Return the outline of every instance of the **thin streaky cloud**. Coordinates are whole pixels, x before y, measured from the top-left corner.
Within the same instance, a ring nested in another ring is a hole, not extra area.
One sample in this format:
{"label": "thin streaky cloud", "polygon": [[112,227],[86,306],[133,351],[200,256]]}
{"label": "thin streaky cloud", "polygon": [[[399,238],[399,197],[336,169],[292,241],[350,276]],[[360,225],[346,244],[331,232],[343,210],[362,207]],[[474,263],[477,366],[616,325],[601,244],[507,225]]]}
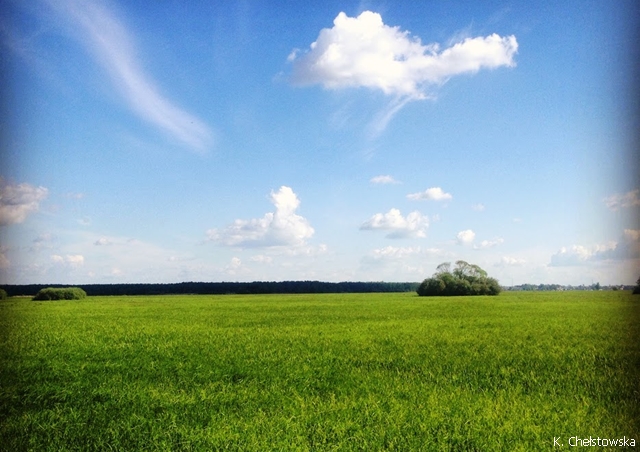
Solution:
{"label": "thin streaky cloud", "polygon": [[152,80],[141,68],[136,58],[135,49],[131,35],[126,28],[109,9],[99,3],[70,0],[64,3],[48,2],[52,7],[68,18],[81,34],[78,39],[87,44],[93,57],[105,67],[131,107],[138,115],[148,122],[163,130],[190,147],[202,152],[212,145],[213,135],[209,127],[199,119],[178,107],[159,93]]}

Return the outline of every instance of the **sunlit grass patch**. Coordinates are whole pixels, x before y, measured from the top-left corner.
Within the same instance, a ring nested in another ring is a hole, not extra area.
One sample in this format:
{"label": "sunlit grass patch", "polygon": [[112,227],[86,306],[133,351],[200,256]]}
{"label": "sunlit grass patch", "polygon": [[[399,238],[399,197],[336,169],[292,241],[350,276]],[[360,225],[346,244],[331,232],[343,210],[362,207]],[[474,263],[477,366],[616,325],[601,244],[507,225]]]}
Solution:
{"label": "sunlit grass patch", "polygon": [[92,297],[80,302],[36,303],[24,300],[1,303],[1,416],[0,441],[7,450],[352,450],[545,450],[553,446],[553,438],[581,435],[638,437],[638,327],[636,323],[639,301],[627,292],[506,293],[494,298],[425,298],[410,294],[363,294],[214,296]]}

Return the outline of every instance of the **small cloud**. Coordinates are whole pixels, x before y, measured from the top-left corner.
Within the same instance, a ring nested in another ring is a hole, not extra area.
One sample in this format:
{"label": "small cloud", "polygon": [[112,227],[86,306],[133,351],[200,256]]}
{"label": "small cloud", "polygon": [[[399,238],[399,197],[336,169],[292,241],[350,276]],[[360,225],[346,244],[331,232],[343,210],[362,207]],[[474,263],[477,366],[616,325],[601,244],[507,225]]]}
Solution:
{"label": "small cloud", "polygon": [[270,264],[273,262],[273,258],[269,256],[260,254],[262,255],[255,255],[250,257],[249,260],[252,262],[254,262],[262,264]]}
{"label": "small cloud", "polygon": [[588,246],[580,245],[574,245],[570,247],[562,247],[558,252],[551,256],[549,266],[573,266],[586,264],[599,261],[617,261],[631,259],[635,259],[640,257],[640,230],[629,229],[625,229],[618,241],[612,241],[605,243]]}
{"label": "small cloud", "polygon": [[445,193],[440,187],[433,187],[421,192],[415,193],[407,195],[407,198],[413,200],[429,200],[440,201],[451,200],[453,196],[449,193]]}
{"label": "small cloud", "polygon": [[485,210],[485,205],[481,203],[479,203],[472,206],[472,210],[481,212]]}
{"label": "small cloud", "polygon": [[525,264],[526,260],[520,258],[516,258],[507,256],[503,256],[500,261],[496,266],[502,267],[509,266],[521,266]]}
{"label": "small cloud", "polygon": [[4,270],[8,269],[11,265],[10,261],[9,260],[6,256],[4,250],[5,249],[0,248],[0,270]]}
{"label": "small cloud", "polygon": [[375,177],[374,177],[369,181],[373,184],[399,184],[400,182],[395,180],[392,176],[386,175],[380,175]]}
{"label": "small cloud", "polygon": [[474,245],[473,248],[476,249],[483,249],[492,248],[503,243],[505,241],[501,238],[496,238],[498,239],[490,240],[484,240],[478,245]]}
{"label": "small cloud", "polygon": [[409,256],[418,254],[422,251],[420,247],[398,247],[389,246],[379,249],[374,249],[372,252],[372,258],[376,260],[385,259],[403,259]]}
{"label": "small cloud", "polygon": [[104,246],[111,245],[114,243],[105,237],[102,237],[100,238],[94,242],[94,245],[99,246]]}
{"label": "small cloud", "polygon": [[468,229],[469,230],[460,231],[456,236],[458,243],[459,244],[464,245],[469,244],[473,242],[475,238],[475,234],[472,230]]}
{"label": "small cloud", "polygon": [[312,246],[308,245],[290,248],[284,250],[284,254],[291,256],[299,256],[312,257],[326,254],[328,252],[328,248],[326,244],[321,244],[317,246]]}
{"label": "small cloud", "polygon": [[110,272],[111,275],[114,276],[118,277],[124,275],[124,273],[121,269],[117,267],[113,267]]}
{"label": "small cloud", "polygon": [[38,211],[40,202],[48,196],[48,189],[42,186],[36,187],[26,183],[15,185],[7,184],[0,177],[0,226],[5,225],[21,223],[26,219],[28,215]]}
{"label": "small cloud", "polygon": [[626,229],[625,229],[623,233],[625,238],[629,241],[632,242],[636,242],[640,241],[640,230]]}
{"label": "small cloud", "polygon": [[426,237],[426,231],[429,225],[429,221],[427,216],[423,216],[420,212],[416,211],[409,213],[406,218],[402,216],[401,212],[397,209],[393,208],[385,214],[379,213],[375,214],[368,220],[361,225],[360,230],[383,230],[392,231],[385,237],[390,238],[422,238]]}
{"label": "small cloud", "polygon": [[51,233],[45,233],[38,236],[32,241],[32,245],[28,248],[32,251],[38,251],[42,249],[46,249],[53,248],[53,242],[55,238]]}
{"label": "small cloud", "polygon": [[297,196],[290,187],[283,186],[276,192],[271,192],[270,199],[275,208],[275,212],[265,214],[263,218],[247,220],[238,219],[224,229],[211,229],[207,231],[208,240],[214,241],[220,244],[228,246],[247,247],[301,246],[314,234],[314,230],[306,219],[294,213],[299,208],[300,202]]}
{"label": "small cloud", "polygon": [[67,266],[71,268],[76,268],[80,266],[84,265],[84,256],[80,255],[67,255],[63,256],[57,255],[51,255],[50,258],[54,264],[59,265]]}
{"label": "small cloud", "polygon": [[604,202],[607,207],[612,210],[616,211],[620,208],[627,208],[636,206],[640,206],[640,189],[636,189],[623,194],[615,194],[611,196],[604,198]]}

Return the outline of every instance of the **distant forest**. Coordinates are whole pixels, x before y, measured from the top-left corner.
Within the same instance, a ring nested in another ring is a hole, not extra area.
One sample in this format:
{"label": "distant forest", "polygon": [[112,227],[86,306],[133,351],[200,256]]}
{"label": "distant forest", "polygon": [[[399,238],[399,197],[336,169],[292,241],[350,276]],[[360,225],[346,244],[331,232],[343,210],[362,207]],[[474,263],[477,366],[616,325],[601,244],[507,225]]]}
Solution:
{"label": "distant forest", "polygon": [[[419,284],[418,282],[340,282],[336,283],[315,281],[297,281],[265,282],[260,281],[256,282],[197,282],[137,284],[102,284],[72,285],[82,289],[90,296],[125,295],[157,295],[180,294],[208,294],[212,295],[229,294],[271,294],[332,293],[362,293],[385,292],[411,292],[416,290]],[[7,291],[8,296],[15,296],[24,295],[33,296],[41,289],[49,287],[60,288],[70,285],[51,284],[47,285],[37,284],[30,285],[4,285],[0,287]]]}

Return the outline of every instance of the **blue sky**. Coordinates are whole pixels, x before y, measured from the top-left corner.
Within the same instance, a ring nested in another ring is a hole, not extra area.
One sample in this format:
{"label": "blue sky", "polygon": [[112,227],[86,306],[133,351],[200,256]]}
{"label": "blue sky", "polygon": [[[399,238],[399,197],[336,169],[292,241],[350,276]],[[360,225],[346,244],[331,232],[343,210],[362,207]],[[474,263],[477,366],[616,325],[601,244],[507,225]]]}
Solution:
{"label": "blue sky", "polygon": [[640,185],[635,164],[633,79],[637,7],[634,2],[415,1],[307,2],[240,1],[236,2],[135,2],[66,0],[3,1],[0,22],[3,82],[0,182],[0,284],[287,280],[419,281],[431,275],[439,263],[462,259],[481,266],[502,283],[633,284],[640,273]]}

